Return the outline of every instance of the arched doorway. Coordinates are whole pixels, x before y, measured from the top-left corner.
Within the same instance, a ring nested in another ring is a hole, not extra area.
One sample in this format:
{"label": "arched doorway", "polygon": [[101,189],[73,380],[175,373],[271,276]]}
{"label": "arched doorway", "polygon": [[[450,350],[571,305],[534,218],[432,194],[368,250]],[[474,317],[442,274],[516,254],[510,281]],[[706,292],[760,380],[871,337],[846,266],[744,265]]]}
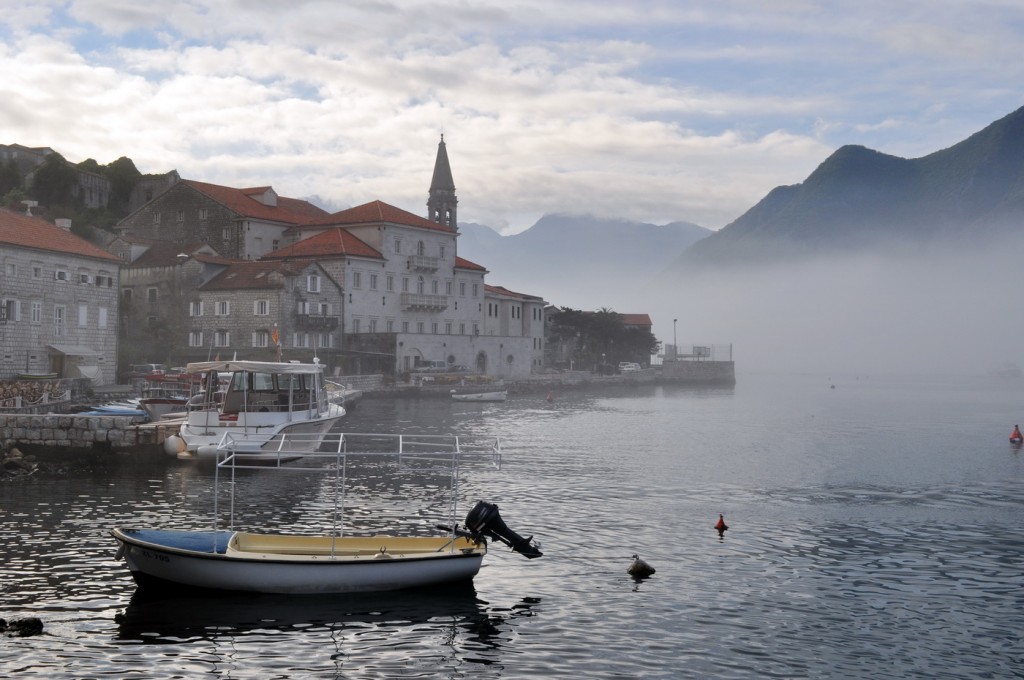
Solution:
{"label": "arched doorway", "polygon": [[487,374],[487,356],[485,351],[479,351],[476,357],[476,366],[477,372],[483,374]]}

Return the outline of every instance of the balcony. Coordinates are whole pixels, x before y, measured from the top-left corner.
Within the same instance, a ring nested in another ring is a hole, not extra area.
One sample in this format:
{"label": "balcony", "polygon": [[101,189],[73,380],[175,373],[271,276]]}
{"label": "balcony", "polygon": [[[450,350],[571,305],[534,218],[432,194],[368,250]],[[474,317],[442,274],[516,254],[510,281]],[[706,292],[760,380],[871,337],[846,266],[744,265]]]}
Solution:
{"label": "balcony", "polygon": [[440,265],[440,258],[421,255],[412,255],[408,257],[407,266],[408,270],[417,271],[432,272],[437,271]]}
{"label": "balcony", "polygon": [[447,308],[448,304],[447,297],[442,295],[401,293],[400,303],[403,310],[441,311]]}
{"label": "balcony", "polygon": [[296,330],[328,332],[336,330],[339,325],[339,321],[338,317],[330,316],[308,315],[296,315],[295,320]]}

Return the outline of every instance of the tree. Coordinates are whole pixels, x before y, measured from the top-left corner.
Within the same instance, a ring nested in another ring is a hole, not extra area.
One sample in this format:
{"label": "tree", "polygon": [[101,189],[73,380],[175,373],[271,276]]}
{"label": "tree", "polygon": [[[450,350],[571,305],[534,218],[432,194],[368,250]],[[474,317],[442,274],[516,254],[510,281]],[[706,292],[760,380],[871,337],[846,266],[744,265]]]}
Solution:
{"label": "tree", "polygon": [[32,176],[31,196],[45,206],[65,206],[74,204],[72,191],[77,179],[77,171],[59,153],[50,153]]}

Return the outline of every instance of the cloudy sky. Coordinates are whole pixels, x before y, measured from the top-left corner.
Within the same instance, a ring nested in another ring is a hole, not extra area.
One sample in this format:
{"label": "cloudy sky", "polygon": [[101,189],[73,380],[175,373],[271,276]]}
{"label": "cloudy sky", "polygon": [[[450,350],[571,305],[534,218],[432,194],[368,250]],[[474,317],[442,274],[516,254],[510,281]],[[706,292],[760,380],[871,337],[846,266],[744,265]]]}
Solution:
{"label": "cloudy sky", "polygon": [[422,215],[439,135],[444,132],[460,202],[459,220],[484,223],[509,233],[527,228],[546,212],[588,213],[660,223],[682,219],[718,229],[742,214],[774,186],[799,182],[841,144],[860,144],[903,157],[916,157],[949,146],[1021,106],[1024,63],[1019,54],[1024,25],[1024,4],[1018,0],[682,0],[619,2],[592,0],[346,0],[189,0],[142,3],[135,0],[0,0],[0,142],[52,147],[74,163],[91,157],[104,164],[128,155],[145,174],[176,169],[186,178],[240,187],[270,184],[282,195],[312,198],[326,209],[337,209],[379,199]]}

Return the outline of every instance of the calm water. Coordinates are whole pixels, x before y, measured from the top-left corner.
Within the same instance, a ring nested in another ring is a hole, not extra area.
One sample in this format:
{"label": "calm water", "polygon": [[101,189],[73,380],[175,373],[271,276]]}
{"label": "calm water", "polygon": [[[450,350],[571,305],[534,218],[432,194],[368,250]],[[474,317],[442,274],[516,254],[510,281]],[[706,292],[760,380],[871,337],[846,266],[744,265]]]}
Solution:
{"label": "calm water", "polygon": [[[1014,422],[1024,422],[1024,384],[982,379],[843,378],[741,375],[737,387],[558,394],[553,404],[521,396],[503,404],[476,405],[437,400],[367,400],[349,417],[348,430],[494,434],[505,439],[504,469],[464,475],[463,508],[480,498],[498,503],[510,528],[541,541],[546,556],[530,562],[495,545],[473,587],[425,593],[331,598],[227,597],[147,601],[139,596],[106,531],[113,525],[207,527],[212,470],[157,455],[80,460],[47,457],[47,469],[26,481],[0,483],[0,618],[41,617],[47,630],[41,637],[0,639],[0,675],[23,677],[433,678],[626,677],[670,678],[1003,678],[1024,676],[1024,455],[1006,441]],[[435,522],[430,496],[442,482],[430,477],[396,480],[383,473],[362,483],[370,500],[353,510],[353,524],[371,531],[403,519],[418,528]],[[268,501],[256,515],[262,520],[303,525],[326,504],[324,489],[307,479],[254,472],[238,483]],[[637,584],[625,572],[635,552],[658,569],[652,578]],[[721,540],[712,527],[721,512],[731,527]]]}

